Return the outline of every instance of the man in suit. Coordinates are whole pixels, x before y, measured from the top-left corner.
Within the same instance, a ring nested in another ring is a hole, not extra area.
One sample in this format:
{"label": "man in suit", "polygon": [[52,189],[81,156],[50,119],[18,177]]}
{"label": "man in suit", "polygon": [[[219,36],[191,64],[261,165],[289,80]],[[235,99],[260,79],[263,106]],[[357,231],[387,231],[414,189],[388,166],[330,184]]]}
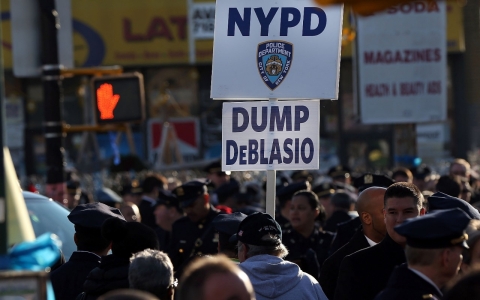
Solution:
{"label": "man in suit", "polygon": [[423,196],[420,190],[414,185],[410,183],[400,182],[392,185],[386,190],[384,198],[384,208],[383,210],[387,233],[384,239],[378,244],[372,247],[361,250],[345,257],[341,264],[337,285],[335,292],[335,300],[350,299],[362,299],[369,300],[374,299],[377,294],[384,289],[393,270],[397,266],[406,262],[405,254],[403,249],[406,243],[406,239],[395,231],[394,227],[404,222],[405,220],[425,214],[425,210],[422,206],[423,200]]}
{"label": "man in suit", "polygon": [[337,284],[337,280],[341,263],[344,257],[357,251],[374,245],[378,243],[385,237],[386,231],[385,223],[383,219],[383,202],[386,189],[379,187],[371,187],[361,192],[356,204],[362,226],[354,235],[351,240],[332,255],[325,261],[322,267],[320,275],[319,282],[328,298],[334,300],[335,289]]}
{"label": "man in suit", "polygon": [[410,299],[414,300],[429,299],[439,299],[443,296],[441,290],[459,271],[462,260],[462,250],[468,248],[466,241],[468,237],[465,231],[471,219],[465,212],[458,208],[433,212],[421,217],[410,219],[395,227],[395,231],[406,238],[406,244],[405,251],[407,259],[407,263],[396,268],[389,280],[387,287],[374,299],[379,300],[391,300]]}
{"label": "man in suit", "polygon": [[151,174],[146,177],[143,182],[142,185],[143,194],[140,202],[138,206],[141,216],[141,223],[145,224],[153,229],[157,229],[156,219],[155,221],[154,211],[158,195],[160,190],[165,190],[167,186],[167,182],[165,178],[158,174]]}
{"label": "man in suit", "polygon": [[101,226],[106,219],[113,218],[118,218],[125,221],[122,215],[118,209],[96,202],[98,203],[92,203],[77,205],[67,217],[75,226],[74,240],[77,246],[77,251],[73,252],[70,260],[51,273],[50,278],[54,291],[56,299],[75,299],[77,295],[83,291],[83,284],[91,270],[100,265],[101,256],[106,256],[111,247],[111,242],[104,239],[101,234]]}

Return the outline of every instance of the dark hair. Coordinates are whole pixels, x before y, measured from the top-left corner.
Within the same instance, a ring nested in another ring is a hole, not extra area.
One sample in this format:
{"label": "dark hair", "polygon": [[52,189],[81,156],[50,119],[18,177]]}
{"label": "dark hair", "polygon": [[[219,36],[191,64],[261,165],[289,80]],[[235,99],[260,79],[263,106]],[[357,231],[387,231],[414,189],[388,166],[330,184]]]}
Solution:
{"label": "dark hair", "polygon": [[399,167],[395,169],[394,169],[391,177],[392,177],[394,180],[396,176],[400,176],[405,177],[409,179],[413,179],[413,175],[411,171],[408,169],[404,167]]}
{"label": "dark hair", "polygon": [[384,198],[384,206],[386,207],[387,200],[390,198],[412,198],[416,206],[420,209],[423,204],[423,196],[421,192],[417,186],[411,183],[403,182],[399,182],[393,184],[388,187],[385,193]]}
{"label": "dark hair", "polygon": [[74,225],[76,233],[77,245],[78,250],[82,251],[95,252],[102,251],[106,249],[109,245],[110,241],[106,239],[102,236],[100,228],[90,228],[84,227],[80,225]]}
{"label": "dark hair", "polygon": [[439,178],[437,183],[436,186],[436,191],[441,192],[451,196],[456,197],[458,198],[461,192],[462,188],[462,183],[459,177],[455,176],[453,177],[447,176],[449,175],[444,175]]}
{"label": "dark hair", "polygon": [[353,200],[351,196],[347,193],[342,190],[338,190],[331,196],[330,201],[331,203],[334,207],[349,210],[350,206],[353,202]]}
{"label": "dark hair", "polygon": [[319,209],[321,205],[319,201],[318,197],[314,192],[307,190],[301,190],[293,194],[293,196],[292,198],[293,200],[293,197],[302,196],[306,197],[307,200],[309,204],[313,211],[314,210]]}
{"label": "dark hair", "polygon": [[163,189],[166,184],[168,183],[165,177],[162,176],[158,174],[151,174],[145,178],[142,185],[142,189],[144,193],[151,193],[154,189],[156,187]]}
{"label": "dark hair", "polygon": [[159,250],[159,243],[158,238],[154,230],[144,224],[137,222],[126,222],[116,218],[110,218],[105,221],[102,226],[102,236],[106,239],[112,241],[112,254],[129,259],[131,255],[137,252],[147,249]]}

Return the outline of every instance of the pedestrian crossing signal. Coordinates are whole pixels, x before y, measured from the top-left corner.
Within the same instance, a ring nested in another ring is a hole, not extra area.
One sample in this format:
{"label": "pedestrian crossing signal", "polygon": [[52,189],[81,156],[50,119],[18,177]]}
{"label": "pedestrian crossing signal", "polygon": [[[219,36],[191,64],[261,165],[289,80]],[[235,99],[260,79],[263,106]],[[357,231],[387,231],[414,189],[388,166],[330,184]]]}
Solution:
{"label": "pedestrian crossing signal", "polygon": [[104,124],[130,122],[138,122],[144,120],[145,116],[145,109],[143,77],[140,73],[128,73],[122,75],[94,77],[92,80],[94,107],[97,124]]}

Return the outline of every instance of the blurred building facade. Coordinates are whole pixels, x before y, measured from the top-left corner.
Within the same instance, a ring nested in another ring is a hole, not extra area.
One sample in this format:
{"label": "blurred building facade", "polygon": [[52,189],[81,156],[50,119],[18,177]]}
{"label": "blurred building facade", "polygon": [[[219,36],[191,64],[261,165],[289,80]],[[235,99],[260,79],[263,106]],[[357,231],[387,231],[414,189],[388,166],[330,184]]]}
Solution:
{"label": "blurred building facade", "polygon": [[[214,2],[186,0],[173,1],[163,0],[72,0],[75,67],[87,67],[121,65],[126,72],[137,71],[144,75],[147,106],[147,121],[132,126],[135,154],[152,166],[160,167],[170,161],[159,161],[163,143],[180,153],[184,162],[203,160],[220,156],[222,102],[210,99],[210,87],[213,38]],[[411,165],[418,156],[425,162],[440,165],[451,157],[474,157],[480,147],[480,125],[476,121],[480,115],[480,86],[477,82],[480,77],[480,59],[477,54],[480,49],[479,0],[471,0],[464,6],[457,3],[448,3],[447,16],[448,73],[448,121],[432,129],[441,132],[441,139],[435,139],[435,152],[430,146],[428,128],[424,128],[423,139],[419,138],[417,124],[393,125],[362,125],[359,121],[354,85],[354,40],[345,43],[342,49],[339,101],[321,101],[321,171],[339,163],[346,164],[359,171],[388,169],[396,165]],[[9,0],[1,0],[7,106],[7,143],[10,147],[19,174],[26,176],[45,172],[45,153],[42,127],[43,109],[42,84],[39,78],[24,79],[14,78],[12,71],[11,29],[9,19]],[[93,135],[75,133],[66,136],[65,141],[67,159],[70,165],[86,172],[94,172],[107,165],[116,150],[126,154],[132,151],[125,134],[100,133]],[[64,118],[66,123],[74,125],[86,124],[91,117],[89,101],[90,86],[88,77],[77,76],[64,79]],[[345,39],[354,36],[355,30],[350,14],[346,11],[344,19]],[[162,138],[167,132],[165,125],[167,121],[175,128],[177,137],[173,140]],[[118,139],[119,143],[116,147],[111,139]],[[239,63],[232,58],[232,68]]]}

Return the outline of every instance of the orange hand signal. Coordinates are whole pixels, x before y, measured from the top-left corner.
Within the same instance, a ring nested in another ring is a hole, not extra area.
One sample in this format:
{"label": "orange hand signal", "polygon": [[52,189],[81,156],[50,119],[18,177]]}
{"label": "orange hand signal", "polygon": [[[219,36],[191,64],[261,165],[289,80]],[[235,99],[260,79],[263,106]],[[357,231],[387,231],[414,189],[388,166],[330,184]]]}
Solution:
{"label": "orange hand signal", "polygon": [[97,106],[101,114],[99,118],[103,120],[108,119],[113,119],[114,117],[113,112],[120,98],[120,95],[113,95],[113,86],[108,83],[104,83],[98,88],[96,92],[97,96]]}

